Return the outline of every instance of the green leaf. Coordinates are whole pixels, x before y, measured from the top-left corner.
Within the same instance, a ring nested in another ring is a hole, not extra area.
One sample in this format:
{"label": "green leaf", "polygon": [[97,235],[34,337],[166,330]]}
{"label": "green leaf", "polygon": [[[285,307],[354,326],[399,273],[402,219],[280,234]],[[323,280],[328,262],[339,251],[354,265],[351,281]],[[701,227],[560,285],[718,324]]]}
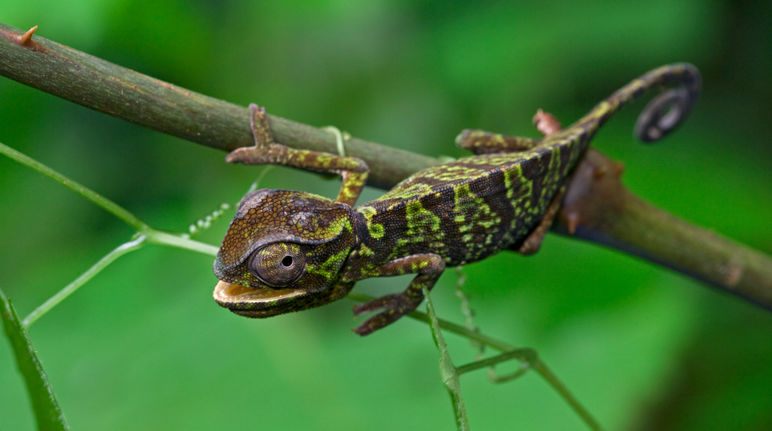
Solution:
{"label": "green leaf", "polygon": [[50,384],[29,338],[28,333],[23,327],[15,310],[5,294],[0,289],[0,299],[4,329],[9,339],[16,358],[18,367],[24,379],[38,426],[38,430],[68,430],[69,428]]}

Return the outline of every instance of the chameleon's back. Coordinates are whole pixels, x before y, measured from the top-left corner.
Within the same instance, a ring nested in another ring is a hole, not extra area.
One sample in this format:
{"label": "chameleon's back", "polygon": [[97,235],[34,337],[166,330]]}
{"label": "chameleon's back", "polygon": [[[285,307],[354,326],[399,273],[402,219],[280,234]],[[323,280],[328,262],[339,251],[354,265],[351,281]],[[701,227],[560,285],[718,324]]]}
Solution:
{"label": "chameleon's back", "polygon": [[690,64],[676,64],[660,67],[642,76],[616,91],[577,122],[563,130],[545,137],[530,151],[480,154],[420,171],[402,182],[379,199],[357,207],[357,211],[365,216],[373,247],[381,262],[418,253],[434,253],[443,257],[449,266],[478,260],[507,248],[518,248],[543,218],[548,208],[600,126],[622,107],[650,89],[673,84],[680,86],[662,93],[652,101],[639,118],[635,131],[641,140],[648,142],[657,140],[674,129],[688,113],[699,92],[700,80],[699,72]]}
{"label": "chameleon's back", "polygon": [[435,253],[445,258],[446,264],[454,265],[476,261],[516,244],[524,239],[538,223],[563,182],[574,161],[567,148],[555,149],[539,147],[527,152],[486,154],[468,157],[421,171],[408,178],[378,199],[358,206],[356,210],[368,215],[371,235],[375,229],[371,227],[380,224],[390,234],[379,238],[375,235],[372,241],[388,242],[371,248],[384,251],[391,259],[418,253]]}

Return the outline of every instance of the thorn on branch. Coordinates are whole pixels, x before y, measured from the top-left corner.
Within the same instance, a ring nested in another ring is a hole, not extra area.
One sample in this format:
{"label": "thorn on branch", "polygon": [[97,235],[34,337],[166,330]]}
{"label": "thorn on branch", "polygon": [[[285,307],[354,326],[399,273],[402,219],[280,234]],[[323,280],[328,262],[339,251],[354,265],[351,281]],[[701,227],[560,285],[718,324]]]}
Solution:
{"label": "thorn on branch", "polygon": [[19,44],[24,45],[29,45],[31,42],[31,38],[34,32],[39,28],[36,24],[35,26],[31,27],[28,31],[21,35],[17,36],[17,40]]}
{"label": "thorn on branch", "polygon": [[21,46],[35,50],[41,50],[42,47],[31,39],[34,32],[38,29],[37,24],[22,34],[18,34],[12,31],[0,29],[0,35],[4,36],[11,41]]}
{"label": "thorn on branch", "polygon": [[579,224],[580,220],[580,216],[577,211],[573,211],[563,210],[562,212],[562,216],[570,234],[574,235]]}

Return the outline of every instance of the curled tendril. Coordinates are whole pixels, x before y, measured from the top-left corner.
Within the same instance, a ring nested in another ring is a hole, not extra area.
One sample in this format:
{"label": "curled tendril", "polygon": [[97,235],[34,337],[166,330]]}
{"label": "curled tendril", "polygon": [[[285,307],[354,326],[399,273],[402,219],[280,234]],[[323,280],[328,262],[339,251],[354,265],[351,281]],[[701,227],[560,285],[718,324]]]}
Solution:
{"label": "curled tendril", "polygon": [[695,69],[692,75],[692,81],[684,86],[668,90],[655,97],[645,108],[638,118],[635,127],[634,132],[637,138],[644,142],[653,142],[660,139],[678,127],[688,115],[698,96],[700,85],[699,74]]}

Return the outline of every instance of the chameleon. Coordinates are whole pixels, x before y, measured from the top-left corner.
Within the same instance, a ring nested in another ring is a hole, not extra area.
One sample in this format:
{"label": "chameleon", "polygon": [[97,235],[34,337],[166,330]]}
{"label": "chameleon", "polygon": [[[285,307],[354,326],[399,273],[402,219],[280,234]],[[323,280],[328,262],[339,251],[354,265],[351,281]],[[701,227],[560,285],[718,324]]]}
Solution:
{"label": "chameleon", "polygon": [[537,251],[557,212],[569,178],[599,128],[622,107],[651,90],[662,90],[640,114],[634,133],[645,143],[661,139],[682,122],[699,94],[701,78],[697,68],[684,62],[655,68],[616,91],[567,128],[550,130],[543,138],[514,137],[465,128],[458,136],[455,144],[475,154],[415,172],[375,200],[355,205],[369,175],[365,161],[352,157],[292,148],[274,142],[265,110],[250,104],[250,123],[255,145],[236,149],[225,158],[227,162],[255,165],[276,164],[342,176],[342,185],[335,200],[302,191],[263,189],[252,191],[241,200],[214,262],[214,273],[219,280],[212,295],[218,304],[241,316],[261,318],[317,307],[345,297],[358,280],[374,277],[416,274],[405,290],[353,306],[355,315],[381,310],[353,330],[363,336],[387,326],[417,308],[446,268],[471,263],[508,249],[527,255]]}

